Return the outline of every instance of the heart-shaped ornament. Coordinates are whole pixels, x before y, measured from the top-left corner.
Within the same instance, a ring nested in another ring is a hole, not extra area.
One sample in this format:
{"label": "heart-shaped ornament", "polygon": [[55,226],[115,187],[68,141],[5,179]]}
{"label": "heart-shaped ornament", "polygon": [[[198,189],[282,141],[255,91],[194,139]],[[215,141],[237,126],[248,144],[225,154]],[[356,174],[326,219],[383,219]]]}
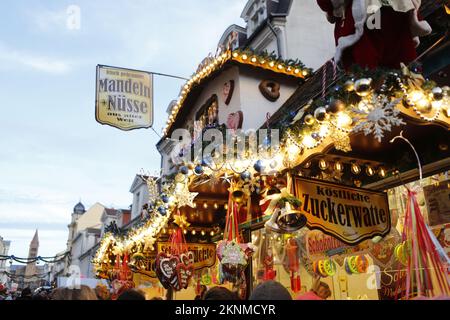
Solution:
{"label": "heart-shaped ornament", "polygon": [[223,91],[223,95],[224,103],[228,106],[232,98],[234,91],[234,80],[230,80],[224,84]]}
{"label": "heart-shaped ornament", "polygon": [[401,242],[400,236],[396,230],[390,232],[392,233],[386,237],[378,243],[371,243],[369,253],[374,260],[377,265],[384,267],[390,265],[395,249],[396,245]]}
{"label": "heart-shaped ornament", "polygon": [[179,262],[179,258],[175,256],[171,256],[173,257],[161,259],[159,265],[159,267],[161,271],[164,276],[165,277],[170,280],[176,273],[176,268]]}
{"label": "heart-shaped ornament", "polygon": [[177,271],[179,287],[185,289],[189,286],[189,282],[193,274],[193,265],[187,266],[182,263],[179,263],[177,267]]}
{"label": "heart-shaped ornament", "polygon": [[227,128],[230,129],[234,130],[241,129],[242,127],[243,119],[243,115],[242,111],[237,111],[237,112],[229,114],[227,120]]}

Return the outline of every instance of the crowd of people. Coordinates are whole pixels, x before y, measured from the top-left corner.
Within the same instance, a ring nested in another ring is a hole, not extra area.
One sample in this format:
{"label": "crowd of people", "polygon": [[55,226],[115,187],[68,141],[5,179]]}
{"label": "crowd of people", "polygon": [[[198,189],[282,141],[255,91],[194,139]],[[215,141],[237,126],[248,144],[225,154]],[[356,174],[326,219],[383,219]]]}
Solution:
{"label": "crowd of people", "polygon": [[[33,293],[29,288],[23,289],[20,294],[8,292],[5,287],[0,287],[0,300],[148,300],[145,294],[141,289],[131,288],[127,289],[115,295],[110,293],[109,289],[104,285],[99,284],[93,289],[82,284],[79,288],[73,289],[66,287],[61,287],[49,290],[38,290]],[[288,290],[281,284],[275,281],[266,281],[255,287],[250,295],[249,300],[292,300],[292,297]],[[233,301],[240,300],[238,294],[224,287],[218,286],[207,289],[206,285],[201,287],[200,293],[196,296],[195,300],[226,300]],[[326,283],[319,281],[315,281],[310,291],[297,297],[296,300],[325,300],[331,296],[331,291]],[[154,297],[149,300],[165,300],[160,297]]]}

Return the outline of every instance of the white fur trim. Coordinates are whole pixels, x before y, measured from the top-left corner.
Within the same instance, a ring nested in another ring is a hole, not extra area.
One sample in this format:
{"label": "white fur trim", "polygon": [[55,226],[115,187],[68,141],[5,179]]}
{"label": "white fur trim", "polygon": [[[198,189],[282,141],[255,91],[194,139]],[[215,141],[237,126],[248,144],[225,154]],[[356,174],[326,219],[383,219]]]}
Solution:
{"label": "white fur trim", "polygon": [[413,39],[416,45],[416,47],[418,47],[420,43],[420,41],[419,37],[425,36],[431,33],[432,29],[426,20],[419,21],[418,16],[418,12],[420,8],[421,4],[421,0],[412,0],[412,1],[414,5],[415,9],[413,13],[410,17],[410,27],[411,33],[414,38]]}
{"label": "white fur trim", "polygon": [[355,33],[344,37],[339,38],[334,59],[335,59],[336,63],[340,63],[342,58],[343,52],[345,49],[355,44],[362,36],[364,32],[365,24],[367,20],[367,11],[366,0],[353,0],[352,7],[352,15],[354,19],[355,23]]}

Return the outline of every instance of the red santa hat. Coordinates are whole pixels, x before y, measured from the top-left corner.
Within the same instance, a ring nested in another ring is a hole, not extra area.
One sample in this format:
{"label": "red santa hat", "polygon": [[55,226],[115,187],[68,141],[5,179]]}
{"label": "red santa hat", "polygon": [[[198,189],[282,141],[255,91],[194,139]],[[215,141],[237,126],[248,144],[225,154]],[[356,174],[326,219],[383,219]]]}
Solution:
{"label": "red santa hat", "polygon": [[[353,46],[363,35],[369,15],[378,11],[383,5],[381,0],[353,0],[351,4],[351,12],[354,22],[354,33],[337,38],[337,48],[335,56],[335,61],[339,62],[342,58],[343,52],[346,48]],[[408,12],[410,16],[410,25],[411,33],[414,38],[414,42],[419,46],[419,37],[428,35],[432,30],[429,24],[424,20],[420,20],[418,11],[421,5],[421,0],[385,0],[395,11],[404,12]],[[346,8],[350,0],[318,0],[320,7],[328,13],[328,20],[332,23],[332,17],[345,19]]]}

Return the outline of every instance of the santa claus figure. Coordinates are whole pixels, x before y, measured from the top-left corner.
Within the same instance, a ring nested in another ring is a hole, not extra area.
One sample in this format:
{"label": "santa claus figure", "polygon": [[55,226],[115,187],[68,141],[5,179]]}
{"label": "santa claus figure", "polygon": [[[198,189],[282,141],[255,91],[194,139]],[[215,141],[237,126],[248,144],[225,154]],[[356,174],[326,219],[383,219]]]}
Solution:
{"label": "santa claus figure", "polygon": [[431,32],[431,26],[425,21],[421,21],[418,12],[422,0],[316,0],[322,10],[326,12],[328,21],[335,24],[335,37],[337,49],[334,60],[341,66],[347,69],[354,64],[372,69],[378,67],[399,68],[401,62],[408,64],[416,58],[416,48],[419,43],[419,37],[427,35]]}

